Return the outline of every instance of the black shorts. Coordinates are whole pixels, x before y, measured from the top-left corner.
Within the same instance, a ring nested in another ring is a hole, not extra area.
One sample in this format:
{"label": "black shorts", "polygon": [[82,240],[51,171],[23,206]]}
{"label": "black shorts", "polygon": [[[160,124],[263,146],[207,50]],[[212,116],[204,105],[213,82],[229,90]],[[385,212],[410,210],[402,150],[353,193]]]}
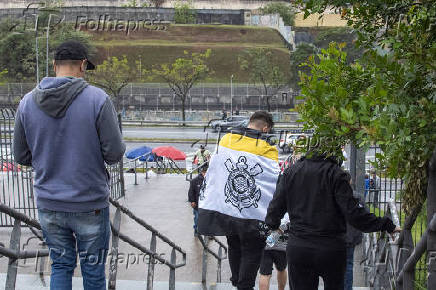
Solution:
{"label": "black shorts", "polygon": [[275,266],[277,271],[282,271],[286,269],[287,264],[286,253],[285,251],[273,250],[264,250],[262,256],[260,268],[260,274],[265,275],[271,275],[272,273],[273,267],[273,263]]}

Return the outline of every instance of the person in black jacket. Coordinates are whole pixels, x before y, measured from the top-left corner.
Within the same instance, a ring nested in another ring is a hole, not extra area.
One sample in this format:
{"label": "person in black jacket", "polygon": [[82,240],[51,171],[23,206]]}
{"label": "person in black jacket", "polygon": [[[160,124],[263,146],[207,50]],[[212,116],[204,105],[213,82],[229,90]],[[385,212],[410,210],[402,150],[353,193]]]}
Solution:
{"label": "person in black jacket", "polygon": [[[353,290],[353,277],[354,259],[354,255],[355,247],[362,242],[362,236],[363,236],[362,232],[351,226],[348,222],[346,228],[347,228],[345,237],[346,249],[346,268],[344,280],[344,290]],[[351,175],[347,171],[347,178],[352,186]],[[353,191],[353,196],[357,198],[361,201],[356,192]]]}
{"label": "person in black jacket", "polygon": [[188,193],[188,200],[190,203],[193,210],[194,220],[194,226],[193,224],[194,231],[194,235],[197,236],[198,235],[197,231],[198,215],[198,204],[200,192],[206,172],[207,172],[208,166],[209,165],[205,164],[199,170],[200,172],[197,177],[196,177],[190,181],[190,187]]}
{"label": "person in black jacket", "polygon": [[273,198],[269,205],[265,222],[273,230],[278,229],[282,217],[288,211],[291,222],[287,251],[289,284],[291,290],[313,290],[318,289],[319,275],[323,278],[325,289],[330,290],[344,289],[344,278],[346,262],[346,250],[345,237],[347,221],[356,228],[364,232],[385,231],[391,233],[400,231],[388,217],[379,218],[369,212],[353,195],[353,191],[349,183],[349,178],[335,159],[313,154],[310,158],[303,157],[293,166],[285,170],[284,174],[280,180]]}

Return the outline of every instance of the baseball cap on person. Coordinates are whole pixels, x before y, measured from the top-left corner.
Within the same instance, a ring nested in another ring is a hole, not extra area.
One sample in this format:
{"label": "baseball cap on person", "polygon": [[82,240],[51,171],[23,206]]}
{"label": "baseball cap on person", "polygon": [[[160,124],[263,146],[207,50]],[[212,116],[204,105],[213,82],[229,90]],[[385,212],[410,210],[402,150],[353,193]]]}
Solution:
{"label": "baseball cap on person", "polygon": [[87,65],[86,70],[93,70],[95,69],[95,65],[89,60],[88,51],[86,47],[82,44],[80,42],[74,41],[68,41],[61,44],[57,47],[55,51],[54,58],[56,60],[87,60]]}

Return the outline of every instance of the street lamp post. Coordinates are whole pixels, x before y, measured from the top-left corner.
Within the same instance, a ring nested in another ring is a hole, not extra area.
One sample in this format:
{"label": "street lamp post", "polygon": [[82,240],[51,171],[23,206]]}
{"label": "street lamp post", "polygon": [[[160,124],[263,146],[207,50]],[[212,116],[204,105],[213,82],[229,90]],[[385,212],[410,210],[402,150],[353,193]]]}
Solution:
{"label": "street lamp post", "polygon": [[52,16],[52,14],[49,14],[47,29],[46,38],[46,77],[50,76],[49,75],[49,40],[50,24]]}
{"label": "street lamp post", "polygon": [[39,82],[39,60],[38,53],[39,55],[38,42],[38,16],[39,15],[35,14],[35,20],[36,18],[35,27],[35,49],[36,67],[36,80],[38,84]]}
{"label": "street lamp post", "polygon": [[231,100],[231,117],[233,114],[233,107],[232,102],[233,104],[232,100],[233,102],[233,73],[231,76],[231,81],[230,79],[231,83],[231,92],[230,96]]}

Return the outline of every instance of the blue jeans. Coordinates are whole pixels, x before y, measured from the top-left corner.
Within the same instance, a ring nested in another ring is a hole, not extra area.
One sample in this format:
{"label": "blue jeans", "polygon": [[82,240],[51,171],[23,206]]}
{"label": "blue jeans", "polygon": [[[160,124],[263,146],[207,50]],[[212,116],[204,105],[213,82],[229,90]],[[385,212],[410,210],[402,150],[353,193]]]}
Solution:
{"label": "blue jeans", "polygon": [[193,227],[195,232],[197,232],[198,216],[198,209],[193,209],[194,220],[194,224]]}
{"label": "blue jeans", "polygon": [[105,264],[108,252],[110,233],[109,208],[89,212],[77,213],[60,212],[38,209],[39,218],[43,232],[44,239],[49,249],[52,262],[51,271],[50,289],[57,290],[68,290],[72,289],[72,278],[77,261],[77,255],[78,253],[83,279],[83,286],[85,290],[102,290],[106,289],[105,271]]}
{"label": "blue jeans", "polygon": [[354,254],[354,247],[347,247],[346,249],[347,253],[346,264],[346,269],[344,281],[344,290],[352,290],[353,286],[353,274]]}

